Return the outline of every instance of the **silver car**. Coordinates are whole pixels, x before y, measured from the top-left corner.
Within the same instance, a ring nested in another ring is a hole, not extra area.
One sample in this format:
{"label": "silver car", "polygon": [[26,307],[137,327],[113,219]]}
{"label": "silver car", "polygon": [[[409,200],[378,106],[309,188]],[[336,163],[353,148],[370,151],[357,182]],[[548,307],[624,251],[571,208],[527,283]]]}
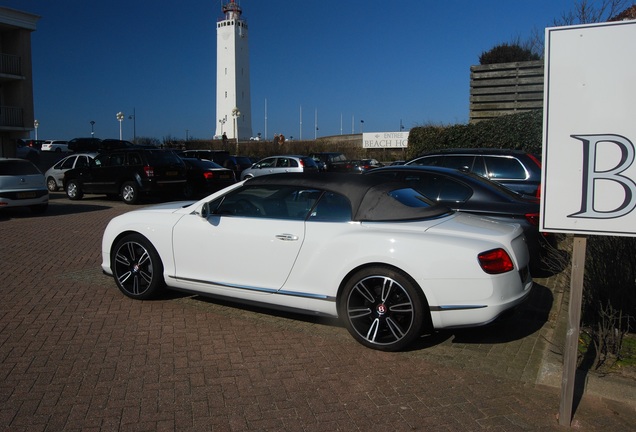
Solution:
{"label": "silver car", "polygon": [[15,158],[0,158],[0,209],[15,207],[29,207],[33,213],[42,213],[47,210],[49,199],[49,193],[45,185],[44,177],[37,167],[31,162],[26,160]]}
{"label": "silver car", "polygon": [[318,172],[318,167],[313,159],[307,156],[289,155],[283,155],[281,156],[274,156],[263,159],[241,173],[241,180],[243,180],[259,176],[278,173],[289,173],[294,172],[298,173],[307,172]]}
{"label": "silver car", "polygon": [[72,168],[85,167],[89,166],[90,160],[94,158],[98,153],[80,153],[78,154],[73,154],[64,158],[59,161],[46,171],[45,175],[47,187],[49,191],[54,192],[63,187],[64,173]]}

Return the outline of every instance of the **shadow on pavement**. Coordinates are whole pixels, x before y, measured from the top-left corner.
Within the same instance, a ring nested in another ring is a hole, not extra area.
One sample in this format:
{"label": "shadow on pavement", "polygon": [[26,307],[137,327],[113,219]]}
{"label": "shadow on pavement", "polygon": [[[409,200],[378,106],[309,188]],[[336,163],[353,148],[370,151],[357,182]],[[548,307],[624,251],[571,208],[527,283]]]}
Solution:
{"label": "shadow on pavement", "polygon": [[481,327],[441,330],[429,335],[424,336],[412,346],[411,350],[425,349],[442,343],[449,340],[453,343],[470,344],[501,344],[522,339],[539,331],[548,320],[554,299],[551,290],[544,286],[535,283],[527,300],[521,305],[512,311],[506,313],[493,323]]}

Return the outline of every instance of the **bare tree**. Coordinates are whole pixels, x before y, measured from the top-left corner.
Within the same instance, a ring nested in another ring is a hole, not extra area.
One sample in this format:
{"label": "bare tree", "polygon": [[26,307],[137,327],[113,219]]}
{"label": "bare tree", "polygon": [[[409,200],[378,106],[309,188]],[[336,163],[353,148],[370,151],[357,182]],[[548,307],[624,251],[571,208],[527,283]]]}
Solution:
{"label": "bare tree", "polygon": [[554,26],[560,26],[604,22],[609,20],[621,12],[634,4],[633,0],[576,0],[574,9],[562,15],[561,18],[554,20]]}

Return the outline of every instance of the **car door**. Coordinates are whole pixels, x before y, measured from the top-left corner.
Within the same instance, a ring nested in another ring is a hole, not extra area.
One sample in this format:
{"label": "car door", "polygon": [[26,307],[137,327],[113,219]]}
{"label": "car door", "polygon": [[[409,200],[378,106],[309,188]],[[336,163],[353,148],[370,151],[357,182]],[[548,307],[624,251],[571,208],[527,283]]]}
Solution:
{"label": "car door", "polygon": [[92,166],[90,170],[91,174],[89,179],[84,179],[84,188],[86,192],[114,194],[119,193],[119,187],[117,181],[122,175],[121,173],[125,170],[124,165],[126,158],[125,152],[115,152],[107,154],[100,155],[99,164]]}
{"label": "car door", "polygon": [[[248,186],[235,191],[211,203],[209,216],[205,218],[195,214],[185,215],[173,228],[173,243],[176,278],[183,282],[195,284],[197,289],[213,293],[225,293],[229,290],[267,294],[279,290],[285,283],[303,243],[305,234],[305,218],[311,208],[311,203],[300,209],[277,197],[282,194],[280,187]],[[293,197],[293,191],[287,190],[284,196]]]}

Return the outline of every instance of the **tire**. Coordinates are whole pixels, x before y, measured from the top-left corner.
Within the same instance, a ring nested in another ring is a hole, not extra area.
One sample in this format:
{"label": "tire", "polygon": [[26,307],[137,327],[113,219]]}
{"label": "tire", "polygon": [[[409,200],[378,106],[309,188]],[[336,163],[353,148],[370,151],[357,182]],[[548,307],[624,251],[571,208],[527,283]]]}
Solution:
{"label": "tire", "polygon": [[145,237],[139,234],[129,234],[117,241],[111,252],[111,268],[117,286],[124,295],[134,299],[144,300],[153,298],[164,288],[165,284],[163,277],[163,266],[157,251]]}
{"label": "tire", "polygon": [[363,269],[352,275],[343,288],[338,304],[339,314],[350,334],[361,344],[373,349],[384,351],[400,351],[410,344],[421,334],[428,312],[428,306],[424,296],[420,289],[412,279],[396,269],[382,266],[376,266]]}
{"label": "tire", "polygon": [[139,194],[140,194],[138,185],[132,181],[128,181],[123,184],[121,188],[121,192],[120,192],[122,200],[127,204],[136,204],[140,200]]}
{"label": "tire", "polygon": [[76,181],[77,180],[69,180],[66,185],[66,194],[69,199],[74,200],[81,200],[83,196],[83,192],[80,186]]}
{"label": "tire", "polygon": [[49,177],[47,180],[47,189],[51,192],[55,192],[58,190],[58,186],[54,178],[53,177]]}

